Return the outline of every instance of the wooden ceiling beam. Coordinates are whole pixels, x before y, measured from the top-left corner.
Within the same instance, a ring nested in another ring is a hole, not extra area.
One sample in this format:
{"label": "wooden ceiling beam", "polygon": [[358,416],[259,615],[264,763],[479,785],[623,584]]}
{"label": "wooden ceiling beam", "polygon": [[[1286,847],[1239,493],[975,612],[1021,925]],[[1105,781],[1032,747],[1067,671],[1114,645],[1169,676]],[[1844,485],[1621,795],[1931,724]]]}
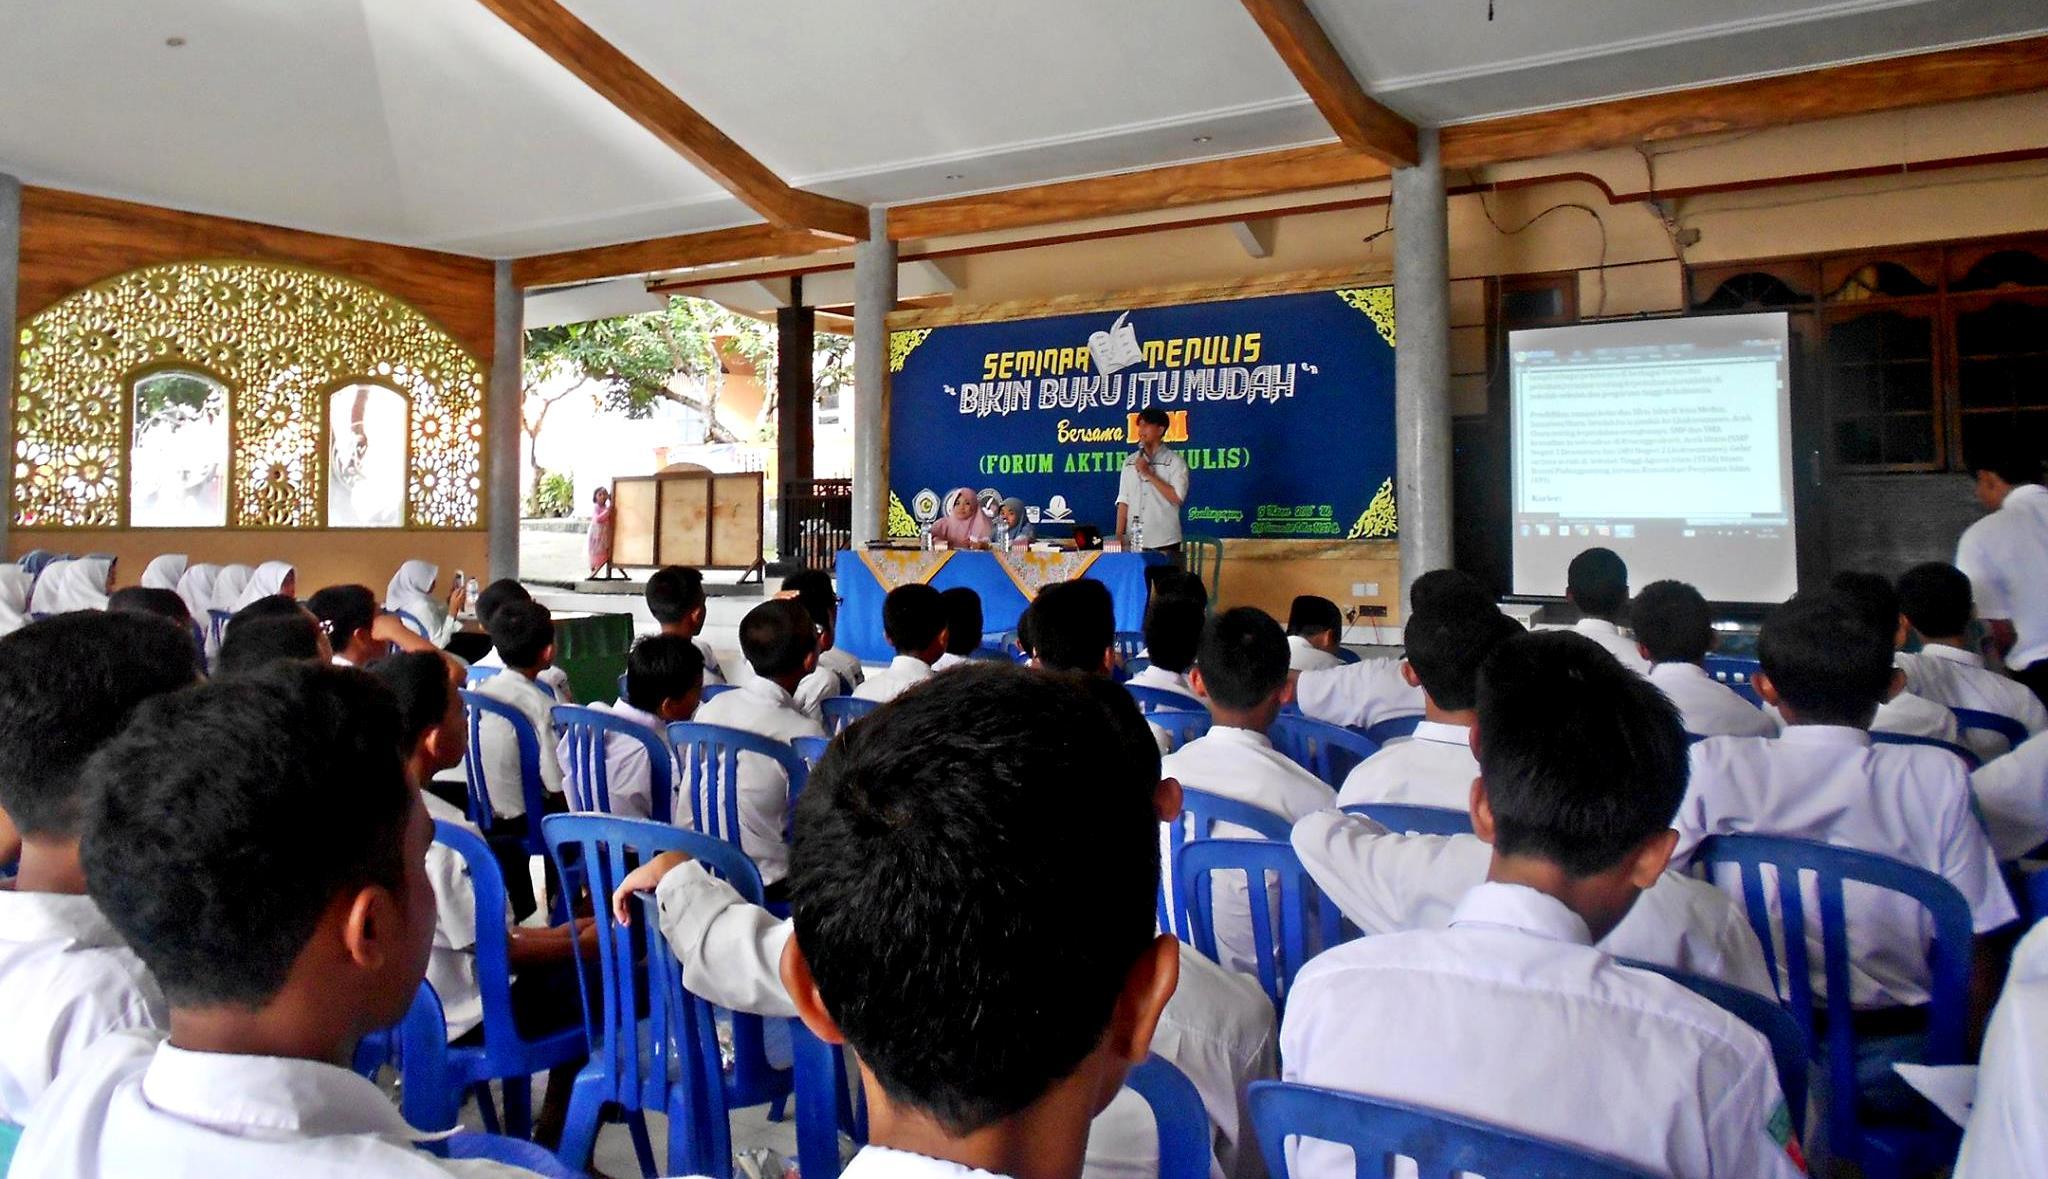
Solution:
{"label": "wooden ceiling beam", "polygon": [[846,241],[836,236],[772,225],[751,225],[522,258],[513,261],[513,280],[522,288],[531,289],[701,266],[766,258],[803,256],[844,247]]}
{"label": "wooden ceiling beam", "polygon": [[1390,166],[1411,166],[1418,161],[1418,133],[1415,124],[1369,96],[1304,0],[1242,0],[1243,5],[1343,143]]}
{"label": "wooden ceiling beam", "polygon": [[580,80],[767,220],[784,228],[816,230],[854,241],[867,237],[868,213],[863,206],[791,187],[638,64],[555,0],[478,0],[482,5]]}

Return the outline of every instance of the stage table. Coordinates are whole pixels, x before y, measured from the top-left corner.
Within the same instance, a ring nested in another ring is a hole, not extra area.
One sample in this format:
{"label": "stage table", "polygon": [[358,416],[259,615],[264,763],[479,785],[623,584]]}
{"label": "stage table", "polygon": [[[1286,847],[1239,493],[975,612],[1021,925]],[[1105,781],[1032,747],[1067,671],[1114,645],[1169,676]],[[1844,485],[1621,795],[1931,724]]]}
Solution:
{"label": "stage table", "polygon": [[883,632],[883,598],[896,585],[921,582],[940,590],[961,586],[974,589],[981,597],[985,633],[1013,630],[1029,601],[1043,585],[1083,577],[1105,583],[1112,592],[1117,631],[1141,631],[1148,597],[1145,569],[1169,562],[1164,554],[1107,552],[997,553],[986,551],[926,552],[911,550],[841,550],[837,555],[837,585],[841,601],[835,645],[866,662],[885,664],[896,655]]}

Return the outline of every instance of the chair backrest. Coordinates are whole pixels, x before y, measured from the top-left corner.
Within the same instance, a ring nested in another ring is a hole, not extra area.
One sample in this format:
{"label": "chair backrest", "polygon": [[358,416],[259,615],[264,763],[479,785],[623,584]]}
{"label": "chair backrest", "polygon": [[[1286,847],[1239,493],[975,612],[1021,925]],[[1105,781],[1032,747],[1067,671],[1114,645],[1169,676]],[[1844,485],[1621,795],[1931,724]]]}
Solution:
{"label": "chair backrest", "polygon": [[586,1173],[563,1164],[557,1156],[535,1142],[493,1134],[465,1131],[425,1145],[422,1149],[440,1158],[452,1160],[488,1160],[513,1166],[547,1179],[587,1179]]}
{"label": "chair backrest", "polygon": [[688,790],[691,804],[690,824],[694,830],[721,839],[737,849],[743,845],[738,814],[739,755],[744,752],[768,757],[782,769],[788,779],[787,802],[792,808],[808,777],[808,765],[789,744],[739,729],[699,722],[676,722],[668,725],[668,736],[674,751],[679,785]]}
{"label": "chair backrest", "polygon": [[[501,866],[486,841],[472,831],[447,821],[435,820],[434,841],[462,857],[474,895],[474,911],[478,916],[474,939],[477,984],[482,999],[484,1036],[487,1043],[507,1044],[522,1040],[513,1011],[510,993],[511,974],[509,937],[501,916],[507,912],[507,895]],[[434,1008],[435,1019],[440,1021],[442,1010],[437,997]]]}
{"label": "chair backrest", "polygon": [[1353,768],[1379,750],[1378,743],[1366,736],[1344,727],[1302,716],[1280,715],[1268,730],[1268,736],[1277,750],[1333,788],[1340,786]]}
{"label": "chair backrest", "polygon": [[550,714],[563,735],[568,756],[563,761],[564,783],[572,811],[612,814],[607,749],[610,739],[636,742],[646,749],[651,809],[650,819],[664,823],[670,822],[674,787],[672,755],[662,738],[642,725],[615,714],[581,706],[556,705]]}
{"label": "chair backrest", "polygon": [[820,701],[820,715],[829,735],[836,736],[852,723],[872,712],[880,706],[880,702],[848,695],[828,697]]}
{"label": "chair backrest", "polygon": [[[1754,835],[1725,835],[1706,838],[1692,856],[1710,875],[1723,864],[1736,870],[1747,917],[1762,944],[1767,964],[1786,991],[1780,996],[1808,1043],[1823,1051],[1828,1073],[1828,1131],[1838,1154],[1860,1160],[1866,1157],[1862,1129],[1857,1118],[1856,1047],[1850,977],[1852,955],[1843,886],[1851,882],[1901,894],[1922,906],[1932,918],[1934,934],[1929,950],[1931,1012],[1922,1063],[1937,1065],[1964,1063],[1973,926],[1968,904],[1954,885],[1936,874],[1880,855],[1806,840]],[[1808,913],[1808,895],[1817,898],[1825,995],[1815,995],[1807,941],[1814,924]],[[1825,1007],[1825,1037],[1816,1033],[1815,1011]],[[1773,936],[1773,899],[1786,936]],[[1781,945],[1784,959],[1782,972],[1776,959]]]}
{"label": "chair backrest", "polygon": [[791,746],[805,763],[808,771],[814,771],[829,745],[831,738],[802,736],[792,739]]}
{"label": "chair backrest", "polygon": [[[509,724],[515,742],[525,814],[536,817],[542,812],[545,787],[541,771],[539,738],[528,718],[515,707],[464,688],[460,693],[466,707],[468,727],[468,753],[464,762],[470,820],[488,833],[496,820],[484,764],[484,720],[489,716]],[[537,829],[530,821],[527,847],[530,854],[542,854],[544,848]]]}
{"label": "chair backrest", "polygon": [[844,1047],[823,1043],[798,1020],[789,1021],[793,1068],[798,1172],[806,1179],[836,1179],[840,1172],[839,1134],[843,1132],[859,1146],[868,1143],[866,1112],[861,1096],[848,1082]]}
{"label": "chair backrest", "polygon": [[1220,584],[1220,570],[1223,557],[1223,544],[1218,538],[1189,536],[1184,534],[1182,540],[1182,559],[1185,568],[1200,579],[1210,595],[1212,608],[1217,589]]}
{"label": "chair backrest", "polygon": [[1665,976],[1732,1014],[1766,1037],[1792,1122],[1795,1137],[1803,1137],[1805,1131],[1809,1064],[1812,1056],[1808,1040],[1798,1021],[1776,1000],[1732,984],[1643,960],[1618,959],[1622,964]]}
{"label": "chair backrest", "polygon": [[[1166,837],[1165,858],[1157,900],[1157,918],[1161,928],[1188,939],[1186,905],[1176,886],[1181,849],[1190,841],[1211,838],[1217,823],[1230,823],[1253,830],[1261,838],[1287,842],[1292,827],[1284,818],[1257,807],[1194,788],[1184,786],[1182,811],[1177,821],[1164,825]],[[1159,713],[1147,719],[1154,723],[1180,714]],[[1200,717],[1201,731],[1208,731],[1208,714],[1187,714]]]}
{"label": "chair backrest", "polygon": [[1452,808],[1400,803],[1369,803],[1342,806],[1343,812],[1370,818],[1396,834],[1463,835],[1474,833],[1470,813]]}
{"label": "chair backrest", "polygon": [[390,612],[404,625],[422,638],[431,638],[429,629],[421,620],[411,613],[403,609],[394,608]]}
{"label": "chair backrest", "polygon": [[2003,738],[2009,748],[2015,748],[2026,740],[2029,734],[2023,723],[2011,717],[1983,710],[1955,707],[1950,709],[1955,715],[1959,731],[1980,730],[1993,733]]}
{"label": "chair backrest", "polygon": [[1125,688],[1137,703],[1142,713],[1149,714],[1165,710],[1180,711],[1205,710],[1196,698],[1174,691],[1125,683]]}
{"label": "chair backrest", "polygon": [[1645,1173],[1622,1163],[1507,1128],[1417,1106],[1351,1093],[1275,1081],[1258,1081],[1250,1085],[1247,1104],[1271,1179],[1290,1179],[1288,1139],[1301,1138],[1351,1147],[1359,1176],[1395,1173],[1388,1164],[1394,1156],[1414,1159],[1418,1176],[1441,1179],[1464,1173],[1503,1179],[1645,1179]]}
{"label": "chair backrest", "polygon": [[735,689],[737,685],[728,683],[716,684],[707,683],[702,686],[700,696],[700,705],[724,693]]}
{"label": "chair backrest", "polygon": [[489,666],[480,666],[472,664],[465,671],[466,687],[474,688],[484,681],[504,671],[503,667]]}
{"label": "chair backrest", "polygon": [[1870,738],[1875,743],[1901,745],[1913,745],[1937,748],[1950,752],[1963,761],[1967,770],[1973,771],[1981,767],[1982,759],[1972,750],[1960,745],[1937,738],[1893,732],[1870,730]]}
{"label": "chair backrest", "polygon": [[[217,651],[223,639],[225,629],[232,616],[232,612],[210,608],[207,612],[208,618],[208,642],[210,647]],[[35,615],[39,619],[48,615]]]}
{"label": "chair backrest", "polygon": [[1412,714],[1385,718],[1365,728],[1364,735],[1378,745],[1382,746],[1395,739],[1410,737],[1425,718],[1423,714]]}
{"label": "chair backrest", "polygon": [[1174,709],[1146,713],[1145,720],[1168,733],[1170,749],[1177,750],[1189,742],[1207,733],[1212,726],[1213,718],[1207,711]]}
{"label": "chair backrest", "polygon": [[[1284,837],[1278,840],[1197,839],[1182,846],[1174,858],[1175,891],[1185,914],[1183,939],[1211,960],[1221,962],[1215,931],[1213,890],[1208,876],[1217,872],[1242,872],[1246,879],[1258,981],[1279,1010],[1296,975],[1309,958],[1341,941],[1341,919],[1337,907],[1321,894]],[[1260,902],[1277,891],[1278,929],[1273,928],[1274,905]]]}
{"label": "chair backrest", "polygon": [[1158,1179],[1208,1179],[1212,1161],[1212,1124],[1197,1088],[1181,1070],[1155,1053],[1129,1071],[1125,1084],[1147,1102],[1154,1117],[1158,1142]]}

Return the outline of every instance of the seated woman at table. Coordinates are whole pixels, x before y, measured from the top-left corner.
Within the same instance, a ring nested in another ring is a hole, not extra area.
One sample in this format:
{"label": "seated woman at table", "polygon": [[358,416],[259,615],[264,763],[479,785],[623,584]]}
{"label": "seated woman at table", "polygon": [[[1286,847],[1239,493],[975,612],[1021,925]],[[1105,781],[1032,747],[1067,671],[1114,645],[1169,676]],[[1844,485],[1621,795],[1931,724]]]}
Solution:
{"label": "seated woman at table", "polygon": [[976,494],[971,488],[961,487],[947,494],[944,515],[931,526],[931,537],[936,542],[942,542],[954,549],[987,549],[993,530],[992,522],[980,509]]}
{"label": "seated woman at table", "polygon": [[1035,527],[1029,520],[1025,503],[1021,498],[1013,496],[1004,499],[998,509],[998,517],[1008,526],[1010,544],[1029,544],[1036,540]]}

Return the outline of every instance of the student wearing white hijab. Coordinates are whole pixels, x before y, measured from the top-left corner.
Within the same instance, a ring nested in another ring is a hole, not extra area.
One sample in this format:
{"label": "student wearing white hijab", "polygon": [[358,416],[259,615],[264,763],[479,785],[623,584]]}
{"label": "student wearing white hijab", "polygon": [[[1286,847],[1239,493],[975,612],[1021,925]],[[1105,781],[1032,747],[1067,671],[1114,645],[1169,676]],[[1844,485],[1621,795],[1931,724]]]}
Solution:
{"label": "student wearing white hijab", "polygon": [[163,554],[152,560],[141,575],[139,585],[143,587],[176,591],[180,581],[188,567],[188,557],[184,554]]}
{"label": "student wearing white hijab", "polygon": [[295,596],[296,584],[296,568],[288,563],[280,561],[267,561],[256,568],[230,610],[238,612],[259,599],[276,595]]}
{"label": "student wearing white hijab", "polygon": [[29,600],[34,578],[27,570],[16,565],[0,565],[0,637],[29,624]]}
{"label": "student wearing white hijab", "polygon": [[251,566],[240,564],[230,564],[221,568],[214,584],[212,599],[207,604],[208,609],[232,613],[237,609],[243,591],[253,577],[255,571]]}
{"label": "student wearing white hijab", "polygon": [[178,579],[174,589],[184,601],[191,617],[203,627],[207,627],[208,613],[215,599],[216,583],[222,571],[222,566],[210,563],[190,564]]}
{"label": "student wearing white hijab", "polygon": [[81,558],[55,561],[48,565],[36,579],[31,596],[30,606],[33,613],[50,615],[85,610],[105,610],[112,585],[114,559],[102,556],[89,556]]}
{"label": "student wearing white hijab", "polygon": [[409,560],[400,566],[388,585],[384,609],[405,612],[427,629],[426,637],[440,647],[446,647],[449,641],[460,629],[460,622],[454,615],[461,607],[464,586],[457,584],[445,601],[436,596],[439,566],[424,560]]}

